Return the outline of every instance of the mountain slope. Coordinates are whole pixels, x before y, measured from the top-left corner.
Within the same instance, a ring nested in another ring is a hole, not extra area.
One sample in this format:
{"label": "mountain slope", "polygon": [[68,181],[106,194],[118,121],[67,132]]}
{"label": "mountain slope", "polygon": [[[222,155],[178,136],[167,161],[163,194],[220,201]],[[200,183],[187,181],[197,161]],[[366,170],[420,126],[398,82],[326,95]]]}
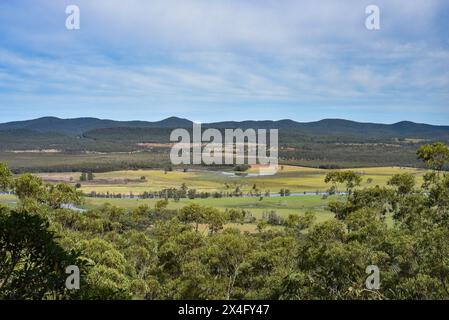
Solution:
{"label": "mountain slope", "polygon": [[[332,136],[355,136],[375,138],[404,138],[427,139],[440,139],[449,140],[449,126],[436,126],[405,121],[394,124],[363,123],[339,119],[326,119],[319,121],[306,123],[296,122],[292,120],[286,119],[277,121],[250,121],[232,122],[232,121],[203,124],[204,128],[232,129],[239,128],[246,129],[250,128],[259,129],[282,129],[305,135]],[[119,121],[90,118],[60,119],[52,116],[32,120],[11,122],[0,124],[0,131],[11,130],[30,130],[40,132],[53,132],[71,135],[80,135],[95,130],[108,129],[111,134],[111,129],[116,128],[123,133],[123,128],[191,128],[192,121],[176,117],[171,117],[157,122],[137,121]]]}
{"label": "mountain slope", "polygon": [[52,117],[45,117],[36,119],[24,121],[19,121],[0,124],[0,131],[8,130],[21,129],[31,130],[39,132],[55,132],[67,134],[81,134],[88,131],[98,129],[123,127],[138,128],[169,128],[186,127],[191,126],[192,122],[188,120],[174,117],[168,118],[164,120],[156,122],[136,121],[122,121],[106,120],[94,118],[85,118],[63,119]]}
{"label": "mountain slope", "polygon": [[[41,170],[52,171],[70,171],[85,168],[92,170],[114,170],[134,168],[147,168],[151,166],[165,166],[169,163],[170,141],[169,137],[174,128],[184,128],[192,130],[192,122],[186,119],[173,117],[157,122],[104,120],[93,118],[63,119],[48,117],[32,120],[0,124],[0,162],[5,161],[17,171]],[[416,149],[422,144],[437,140],[449,143],[449,126],[435,126],[404,121],[392,125],[369,123],[362,123],[338,119],[326,119],[318,122],[301,123],[290,120],[226,122],[203,124],[203,128],[213,127],[221,130],[229,128],[279,129],[280,161],[286,164],[305,165],[330,168],[343,167],[390,166],[401,166],[418,167],[423,164],[416,158]],[[54,167],[55,159],[63,159]],[[64,162],[71,161],[71,165]]]}

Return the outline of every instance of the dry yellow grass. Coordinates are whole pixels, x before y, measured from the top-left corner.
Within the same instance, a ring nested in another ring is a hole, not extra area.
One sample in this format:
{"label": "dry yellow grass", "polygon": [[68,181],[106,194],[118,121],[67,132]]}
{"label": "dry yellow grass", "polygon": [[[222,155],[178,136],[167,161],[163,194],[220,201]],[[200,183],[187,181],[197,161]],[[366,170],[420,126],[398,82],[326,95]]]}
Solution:
{"label": "dry yellow grass", "polygon": [[[247,172],[249,176],[229,176],[217,171],[193,171],[185,172],[179,171],[165,172],[161,170],[136,170],[118,171],[95,174],[94,182],[82,182],[82,191],[88,193],[94,191],[98,193],[127,194],[131,193],[138,194],[148,191],[157,191],[167,188],[178,188],[183,184],[198,191],[232,191],[238,186],[244,193],[252,189],[254,185],[262,192],[269,191],[276,194],[281,188],[288,189],[292,192],[307,192],[324,191],[329,187],[324,182],[325,175],[331,170],[291,166],[282,166],[276,174],[271,176],[253,176],[258,173],[258,168],[254,167]],[[397,173],[410,173],[416,176],[419,184],[422,180],[422,176],[426,171],[422,169],[391,167],[378,167],[376,168],[358,168],[352,170],[362,174],[363,178],[362,186],[386,185],[391,176]],[[62,181],[74,183],[79,182],[80,173],[45,173],[39,175],[46,181]],[[145,180],[140,179],[145,176]]]}

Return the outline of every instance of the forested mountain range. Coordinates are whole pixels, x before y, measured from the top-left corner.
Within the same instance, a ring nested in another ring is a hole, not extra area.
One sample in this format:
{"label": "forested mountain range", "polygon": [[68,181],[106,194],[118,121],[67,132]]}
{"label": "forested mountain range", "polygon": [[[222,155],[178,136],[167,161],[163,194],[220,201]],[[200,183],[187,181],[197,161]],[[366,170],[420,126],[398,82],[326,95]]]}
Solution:
{"label": "forested mountain range", "polygon": [[[404,121],[393,124],[362,123],[338,119],[327,119],[319,121],[304,123],[291,120],[267,121],[220,122],[202,124],[203,128],[233,129],[238,128],[270,129],[279,128],[280,161],[287,164],[306,165],[321,167],[386,166],[418,166],[422,164],[416,159],[415,150],[421,145],[437,141],[449,142],[449,126],[437,126]],[[145,152],[149,158],[153,156],[168,158],[171,131],[175,128],[192,129],[192,121],[175,117],[171,117],[157,122],[135,121],[119,121],[90,118],[64,119],[47,117],[32,120],[12,122],[0,124],[0,158],[9,159],[9,163],[12,168],[20,168],[33,169],[36,161],[32,160],[19,163],[20,157],[11,152],[36,151],[67,153],[72,155],[89,152],[116,153]],[[113,163],[112,168],[122,168],[127,166],[111,155],[109,162]],[[132,166],[147,167],[151,161],[146,160]],[[96,168],[95,160],[90,166]],[[133,162],[131,155],[128,162]],[[76,169],[69,166],[65,169]]]}
{"label": "forested mountain range", "polygon": [[[449,126],[439,126],[417,123],[406,121],[390,124],[362,123],[353,121],[338,119],[326,119],[314,122],[298,122],[287,119],[276,121],[252,121],[230,122],[219,122],[203,124],[203,127],[224,128],[285,129],[293,130],[306,135],[337,136],[354,136],[361,135],[367,137],[388,138],[395,137],[399,138],[432,139],[449,139]],[[172,117],[159,121],[154,122],[142,121],[118,121],[93,118],[85,118],[63,119],[52,117],[45,117],[37,119],[4,123],[0,124],[0,131],[23,130],[27,130],[41,132],[53,132],[71,135],[80,135],[93,130],[119,128],[123,132],[123,128],[188,128],[192,126],[192,121],[185,119],[176,117]]]}

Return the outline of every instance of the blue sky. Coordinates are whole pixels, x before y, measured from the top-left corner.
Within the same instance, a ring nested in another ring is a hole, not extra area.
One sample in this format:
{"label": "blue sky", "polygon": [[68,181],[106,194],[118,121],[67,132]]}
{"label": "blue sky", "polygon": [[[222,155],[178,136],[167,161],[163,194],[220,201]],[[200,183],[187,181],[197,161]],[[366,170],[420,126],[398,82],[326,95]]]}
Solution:
{"label": "blue sky", "polygon": [[[27,119],[50,115],[65,118],[85,116],[123,120],[157,120],[170,116],[178,116],[200,121],[281,119],[290,118],[299,121],[310,121],[328,118],[342,118],[368,122],[394,123],[402,120],[449,125],[449,1],[363,0],[312,0],[302,1],[280,0],[94,0],[16,0],[0,2],[0,122]],[[65,7],[70,4],[77,4],[81,11],[81,30],[69,31],[65,28]],[[370,3],[380,7],[381,29],[374,31],[365,29],[365,9]]]}

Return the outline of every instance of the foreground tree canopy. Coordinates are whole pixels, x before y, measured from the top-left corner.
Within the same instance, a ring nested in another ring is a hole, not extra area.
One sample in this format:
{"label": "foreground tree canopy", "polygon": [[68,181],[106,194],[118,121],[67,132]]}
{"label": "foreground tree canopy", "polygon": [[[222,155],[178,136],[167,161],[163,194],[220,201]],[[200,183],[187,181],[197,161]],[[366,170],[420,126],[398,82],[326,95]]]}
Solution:
{"label": "foreground tree canopy", "polygon": [[[142,206],[134,210],[126,210],[109,205],[85,212],[66,210],[64,204],[78,204],[83,201],[78,191],[65,184],[47,185],[37,177],[27,174],[15,178],[5,165],[0,164],[0,190],[15,193],[20,201],[15,208],[0,207],[0,298],[7,299],[244,299],[449,299],[449,175],[445,170],[449,161],[448,146],[437,143],[419,148],[417,155],[430,167],[422,185],[417,185],[415,177],[407,174],[393,176],[386,187],[359,188],[362,176],[352,171],[335,171],[326,177],[331,193],[343,186],[345,194],[329,198],[329,208],[336,218],[318,223],[313,212],[276,219],[274,214],[268,218],[278,222],[279,226],[267,228],[267,222],[259,224],[258,232],[251,234],[227,227],[228,223],[244,223],[248,218],[247,211],[234,209],[223,211],[194,204],[175,210],[168,209],[168,201],[160,201],[154,207]],[[65,268],[74,264],[81,269],[80,290],[68,290],[65,286],[66,277]],[[380,273],[380,288],[366,287],[367,266],[376,266]]]}

